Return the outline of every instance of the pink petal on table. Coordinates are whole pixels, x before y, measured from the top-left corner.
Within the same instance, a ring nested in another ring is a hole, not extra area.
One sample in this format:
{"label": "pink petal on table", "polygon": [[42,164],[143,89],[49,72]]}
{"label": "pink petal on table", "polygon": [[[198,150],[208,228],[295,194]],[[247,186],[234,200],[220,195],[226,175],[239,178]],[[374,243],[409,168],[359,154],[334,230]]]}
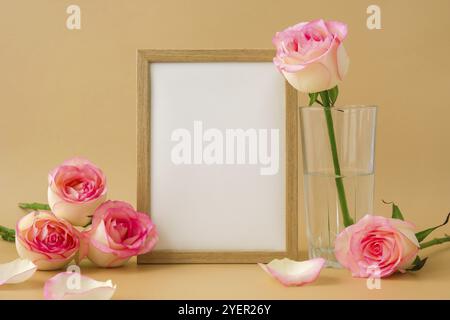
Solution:
{"label": "pink petal on table", "polygon": [[259,266],[270,275],[286,286],[300,286],[305,284],[314,282],[318,277],[325,264],[325,259],[321,258],[317,258],[300,262],[286,258],[282,259],[275,259],[265,265],[260,263]]}
{"label": "pink petal on table", "polygon": [[89,277],[73,272],[62,272],[47,280],[44,286],[44,297],[48,300],[110,300],[116,289],[116,285],[112,284],[111,280],[107,280],[106,282],[97,281]]}
{"label": "pink petal on table", "polygon": [[30,260],[26,259],[20,259],[20,258],[13,261],[6,263],[0,265],[0,285],[7,284],[12,284],[19,283],[23,282],[27,280],[34,274],[38,267]]}

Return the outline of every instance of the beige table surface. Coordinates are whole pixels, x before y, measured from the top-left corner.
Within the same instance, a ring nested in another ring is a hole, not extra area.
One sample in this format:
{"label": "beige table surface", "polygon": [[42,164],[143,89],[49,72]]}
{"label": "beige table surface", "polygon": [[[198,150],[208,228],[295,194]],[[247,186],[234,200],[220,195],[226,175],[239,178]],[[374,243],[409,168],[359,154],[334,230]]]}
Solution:
{"label": "beige table surface", "polygon": [[[430,257],[428,263],[421,271],[414,273],[400,274],[381,280],[381,290],[367,290],[365,279],[355,279],[345,270],[324,269],[316,283],[301,287],[285,287],[270,277],[255,264],[243,265],[137,265],[134,258],[124,267],[113,269],[103,269],[92,266],[87,260],[81,264],[82,273],[102,281],[110,279],[118,286],[113,299],[450,299],[450,245],[443,245],[439,247],[431,248],[426,252]],[[43,299],[43,286],[45,281],[58,272],[39,271],[29,280],[21,284],[0,286],[0,299]],[[14,244],[0,241],[0,263],[7,262],[17,257]]]}

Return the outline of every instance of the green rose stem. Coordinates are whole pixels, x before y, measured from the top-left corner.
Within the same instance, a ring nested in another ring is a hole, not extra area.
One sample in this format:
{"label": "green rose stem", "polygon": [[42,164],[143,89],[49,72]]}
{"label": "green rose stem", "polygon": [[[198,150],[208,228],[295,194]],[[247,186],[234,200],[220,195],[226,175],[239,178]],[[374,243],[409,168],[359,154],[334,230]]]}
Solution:
{"label": "green rose stem", "polygon": [[340,205],[342,213],[344,226],[347,227],[353,224],[354,222],[349,213],[345,192],[344,184],[342,179],[340,166],[338,157],[336,140],[335,136],[334,127],[331,110],[337,98],[338,90],[336,86],[335,88],[328,90],[323,91],[319,93],[322,101],[321,102],[317,100],[318,94],[313,94],[315,98],[315,102],[317,102],[323,106],[327,125],[327,129],[330,143],[332,157],[335,175],[335,181]]}
{"label": "green rose stem", "polygon": [[436,238],[434,239],[420,244],[420,249],[423,249],[434,245],[441,244],[446,242],[450,242],[450,237],[449,235],[445,235],[447,236],[440,238]]}
{"label": "green rose stem", "polygon": [[11,229],[0,225],[0,233],[4,233],[8,234],[16,232],[13,230],[15,229]]}
{"label": "green rose stem", "polygon": [[15,230],[13,229],[8,228],[0,225],[0,236],[3,240],[11,242],[14,242],[15,240]]}
{"label": "green rose stem", "polygon": [[33,202],[35,203],[19,203],[18,205],[21,209],[32,210],[50,210],[50,206],[47,204],[39,203]]}

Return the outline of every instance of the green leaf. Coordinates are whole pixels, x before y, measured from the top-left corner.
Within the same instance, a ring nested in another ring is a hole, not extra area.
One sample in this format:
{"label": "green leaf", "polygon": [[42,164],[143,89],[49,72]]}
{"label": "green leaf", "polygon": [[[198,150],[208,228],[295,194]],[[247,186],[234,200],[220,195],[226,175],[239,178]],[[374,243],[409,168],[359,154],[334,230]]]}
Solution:
{"label": "green leaf", "polygon": [[445,225],[449,222],[450,216],[450,212],[443,223],[439,225],[419,232],[415,234],[418,241],[420,242],[422,241],[430,234],[436,229]]}
{"label": "green leaf", "polygon": [[15,236],[8,235],[4,234],[2,234],[0,235],[3,240],[6,241],[11,242],[15,242]]}
{"label": "green leaf", "polygon": [[397,219],[404,220],[404,218],[398,206],[394,203],[392,203],[392,217],[393,219]]}
{"label": "green leaf", "polygon": [[328,90],[328,92],[330,100],[331,106],[335,106],[334,105],[338,97],[339,91],[338,86],[336,86],[333,88]]}
{"label": "green leaf", "polygon": [[11,229],[0,225],[0,233],[6,234],[10,234],[14,235],[15,233],[15,229]]}
{"label": "green leaf", "polygon": [[19,203],[18,205],[21,209],[34,210],[51,210],[49,205],[47,204],[39,203],[33,202],[35,203]]}
{"label": "green leaf", "polygon": [[413,265],[412,268],[406,270],[409,271],[417,271],[421,269],[425,264],[428,258],[429,257],[427,257],[422,260],[421,260],[419,256],[416,256],[416,257],[412,264]]}
{"label": "green leaf", "polygon": [[309,98],[310,98],[309,102],[309,106],[310,106],[315,103],[319,94],[318,92],[314,93],[309,93]]}
{"label": "green leaf", "polygon": [[3,240],[11,242],[14,242],[15,240],[15,231],[16,230],[1,226],[0,227],[0,236]]}
{"label": "green leaf", "polygon": [[387,202],[384,200],[381,201],[385,204],[392,204],[392,216],[390,216],[394,219],[404,220],[404,218],[398,206],[393,202]]}

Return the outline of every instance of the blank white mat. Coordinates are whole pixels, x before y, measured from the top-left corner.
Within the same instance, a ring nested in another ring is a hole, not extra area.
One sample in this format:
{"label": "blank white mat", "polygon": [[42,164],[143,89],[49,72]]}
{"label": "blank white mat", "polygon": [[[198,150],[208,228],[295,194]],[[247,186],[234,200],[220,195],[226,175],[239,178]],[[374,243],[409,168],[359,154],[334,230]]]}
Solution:
{"label": "blank white mat", "polygon": [[[245,62],[191,63],[150,63],[151,117],[151,173],[150,177],[151,197],[151,216],[159,231],[160,239],[155,250],[167,249],[193,251],[284,251],[286,243],[285,204],[285,82],[271,62],[249,63]],[[181,128],[188,129],[193,136],[194,121],[201,121],[204,129],[217,128],[225,135],[225,129],[279,129],[280,136],[278,173],[274,175],[260,175],[261,164],[208,165],[204,164],[176,165],[171,161],[171,150],[178,143],[171,140],[172,131]]]}

